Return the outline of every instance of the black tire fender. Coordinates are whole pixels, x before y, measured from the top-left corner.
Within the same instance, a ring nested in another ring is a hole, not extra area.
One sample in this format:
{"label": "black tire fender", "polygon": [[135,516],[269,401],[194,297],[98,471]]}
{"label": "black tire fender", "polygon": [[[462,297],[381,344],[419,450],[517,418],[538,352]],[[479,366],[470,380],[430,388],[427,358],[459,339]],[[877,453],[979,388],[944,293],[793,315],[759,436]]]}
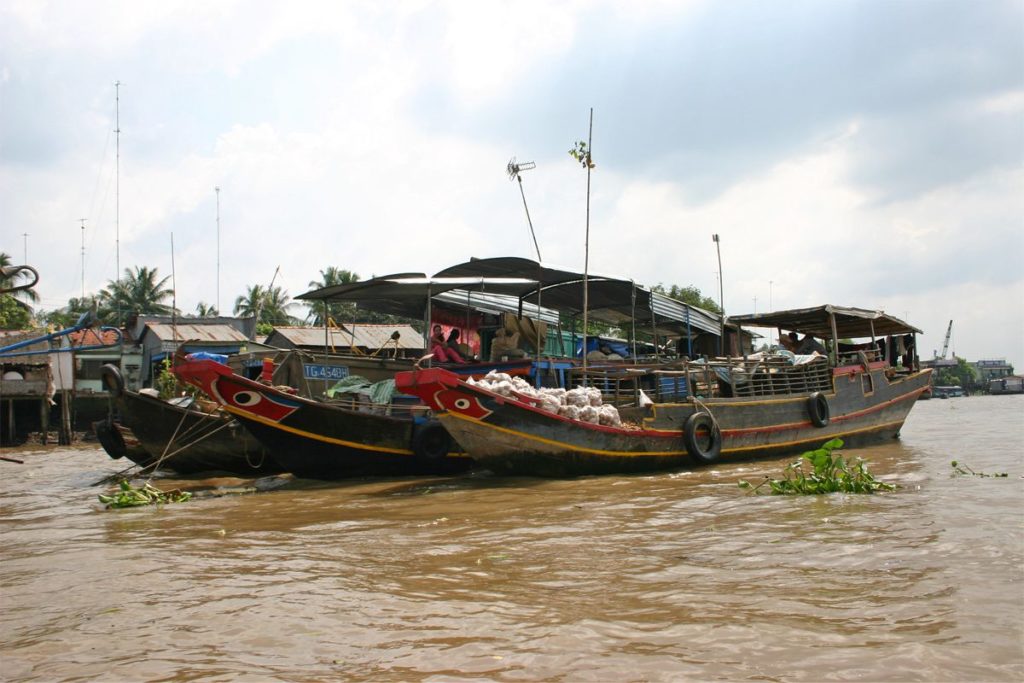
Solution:
{"label": "black tire fender", "polygon": [[93,427],[97,439],[103,448],[112,459],[119,459],[127,454],[127,447],[123,438],[120,432],[110,419],[94,422]]}
{"label": "black tire fender", "polygon": [[125,387],[124,381],[119,369],[115,366],[111,364],[103,364],[101,367],[101,377],[103,385],[112,398],[117,399],[123,394]]}
{"label": "black tire fender", "polygon": [[720,454],[722,445],[722,436],[720,428],[708,412],[700,411],[694,413],[688,417],[684,425],[683,437],[685,446],[688,454],[697,461],[706,464],[714,462]]}
{"label": "black tire fender", "polygon": [[807,398],[807,408],[811,423],[816,427],[822,428],[828,425],[830,418],[830,410],[827,398],[822,392],[814,392]]}
{"label": "black tire fender", "polygon": [[429,420],[424,423],[415,427],[412,439],[412,449],[415,455],[422,460],[435,462],[444,459],[452,448],[452,439],[446,429],[436,420]]}

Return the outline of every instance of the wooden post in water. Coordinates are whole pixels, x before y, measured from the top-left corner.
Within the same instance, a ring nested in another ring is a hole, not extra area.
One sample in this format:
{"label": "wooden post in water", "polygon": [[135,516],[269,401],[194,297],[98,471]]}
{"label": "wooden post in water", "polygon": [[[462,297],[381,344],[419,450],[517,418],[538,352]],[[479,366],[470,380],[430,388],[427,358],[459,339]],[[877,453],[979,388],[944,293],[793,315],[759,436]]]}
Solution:
{"label": "wooden post in water", "polygon": [[65,389],[61,391],[61,427],[58,441],[59,445],[70,445],[72,442],[71,417],[71,392]]}
{"label": "wooden post in water", "polygon": [[49,413],[49,404],[47,398],[45,397],[40,399],[40,415],[41,437],[40,441],[42,445],[47,445],[48,439]]}

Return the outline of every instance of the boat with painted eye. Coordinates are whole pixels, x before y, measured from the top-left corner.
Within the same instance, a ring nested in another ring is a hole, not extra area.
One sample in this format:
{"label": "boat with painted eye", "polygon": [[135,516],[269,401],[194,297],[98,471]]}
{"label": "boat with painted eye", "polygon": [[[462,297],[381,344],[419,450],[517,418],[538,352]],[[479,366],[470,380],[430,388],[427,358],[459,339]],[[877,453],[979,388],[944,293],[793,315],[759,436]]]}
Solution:
{"label": "boat with painted eye", "polygon": [[[498,473],[555,477],[674,469],[726,460],[798,453],[838,437],[851,447],[896,437],[919,395],[929,387],[931,369],[920,369],[914,342],[920,330],[884,312],[827,305],[820,307],[732,317],[727,322],[739,336],[742,328],[779,328],[803,334],[805,338],[826,340],[827,350],[799,356],[787,351],[705,360],[685,360],[672,366],[636,368],[579,370],[572,374],[572,384],[600,389],[602,400],[618,407],[621,425],[582,421],[553,411],[558,407],[513,392],[499,393],[440,368],[397,373],[396,389],[419,397],[434,410],[453,438],[482,466]],[[886,349],[902,348],[906,354],[895,365],[887,361],[880,349],[884,340]],[[656,394],[664,388],[672,398],[664,401]],[[656,392],[652,400],[645,400],[648,391]]]}
{"label": "boat with painted eye", "polygon": [[157,467],[183,474],[193,474],[201,472],[224,472],[243,475],[273,474],[284,471],[267,449],[261,444],[231,416],[220,410],[216,404],[199,401],[187,396],[165,401],[152,390],[133,391],[126,389],[120,371],[110,363],[101,366],[101,376],[116,415],[95,423],[93,427],[104,450],[115,459],[123,457],[143,467]]}
{"label": "boat with painted eye", "polygon": [[377,402],[348,399],[343,401],[313,400],[296,395],[290,387],[270,385],[238,375],[227,366],[213,360],[187,357],[176,359],[171,371],[182,381],[200,389],[240,423],[271,452],[282,467],[297,476],[320,479],[337,479],[367,475],[449,474],[465,471],[473,465],[472,460],[455,450],[448,434],[418,400],[404,405],[381,398]]}

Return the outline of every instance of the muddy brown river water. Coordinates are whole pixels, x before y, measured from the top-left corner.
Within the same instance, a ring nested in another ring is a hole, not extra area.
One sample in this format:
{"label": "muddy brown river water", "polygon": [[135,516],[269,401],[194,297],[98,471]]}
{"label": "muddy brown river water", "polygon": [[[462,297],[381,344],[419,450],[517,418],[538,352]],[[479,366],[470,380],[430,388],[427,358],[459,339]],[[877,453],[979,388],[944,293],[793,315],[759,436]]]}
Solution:
{"label": "muddy brown river water", "polygon": [[[126,466],[93,447],[3,449],[0,455],[25,460],[21,465],[0,460],[0,679],[7,681],[116,681],[537,680],[1024,681],[1024,395],[924,401],[915,407],[899,441],[859,451],[875,474],[902,487],[892,494],[806,497],[750,496],[735,482],[779,475],[789,459],[726,464],[691,472],[553,480],[496,478],[482,473],[448,479],[364,480],[331,484],[298,480],[271,492],[200,499],[159,507],[103,512],[93,482]],[[950,476],[952,459],[985,473],[1007,472],[1008,478]],[[162,488],[238,483],[160,480]]]}

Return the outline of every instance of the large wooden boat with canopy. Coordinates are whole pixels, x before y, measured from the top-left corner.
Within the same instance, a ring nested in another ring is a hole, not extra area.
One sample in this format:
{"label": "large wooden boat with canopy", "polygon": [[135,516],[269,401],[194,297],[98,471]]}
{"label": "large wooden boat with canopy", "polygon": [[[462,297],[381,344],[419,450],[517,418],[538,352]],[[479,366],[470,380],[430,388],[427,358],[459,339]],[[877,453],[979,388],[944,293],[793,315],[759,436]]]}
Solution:
{"label": "large wooden boat with canopy", "polygon": [[827,352],[799,356],[784,351],[729,357],[704,358],[644,366],[579,368],[571,373],[572,383],[599,391],[599,401],[616,406],[619,424],[589,422],[554,412],[554,405],[516,390],[500,391],[437,367],[397,373],[396,389],[422,398],[462,448],[481,465],[498,473],[545,476],[559,476],[663,470],[710,463],[718,460],[780,455],[805,450],[839,436],[851,447],[897,436],[918,396],[928,388],[931,370],[919,368],[915,340],[920,330],[899,319],[878,311],[827,305],[813,308],[731,317],[728,324],[738,339],[749,328],[780,328],[826,341]]}

